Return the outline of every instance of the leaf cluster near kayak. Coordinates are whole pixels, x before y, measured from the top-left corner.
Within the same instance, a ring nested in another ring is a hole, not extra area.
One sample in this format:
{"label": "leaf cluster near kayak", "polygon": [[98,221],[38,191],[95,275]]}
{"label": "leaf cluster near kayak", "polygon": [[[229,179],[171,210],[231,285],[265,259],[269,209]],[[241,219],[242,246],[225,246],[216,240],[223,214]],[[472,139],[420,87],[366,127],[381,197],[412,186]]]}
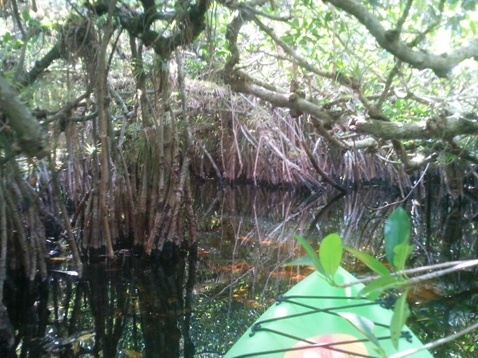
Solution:
{"label": "leaf cluster near kayak", "polygon": [[[399,351],[395,348],[390,331],[390,324],[393,314],[380,300],[373,301],[359,296],[359,292],[365,287],[361,283],[344,288],[332,286],[319,273],[315,272],[294,286],[263,314],[232,347],[226,354],[225,358],[255,357],[276,358],[334,358],[357,357],[388,357],[398,352],[409,351],[405,357],[420,358],[428,358],[433,356],[423,346],[419,339],[405,325],[401,331],[399,339]],[[357,280],[343,268],[338,268],[333,280],[339,284],[348,284]]]}

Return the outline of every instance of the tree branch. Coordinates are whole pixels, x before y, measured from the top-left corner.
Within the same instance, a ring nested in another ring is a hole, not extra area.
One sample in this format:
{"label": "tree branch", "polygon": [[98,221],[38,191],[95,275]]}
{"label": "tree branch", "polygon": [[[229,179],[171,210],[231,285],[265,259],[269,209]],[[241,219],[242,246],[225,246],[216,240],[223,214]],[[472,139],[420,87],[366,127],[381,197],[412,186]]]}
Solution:
{"label": "tree branch", "polygon": [[457,118],[452,117],[448,118],[436,118],[431,118],[426,121],[422,121],[415,123],[408,123],[388,122],[370,119],[365,121],[358,121],[355,125],[355,129],[360,133],[372,135],[377,138],[385,140],[412,140],[428,138],[451,140],[454,137],[460,135],[478,135],[478,121],[461,117]]}
{"label": "tree branch", "polygon": [[[164,59],[168,59],[176,48],[193,42],[202,32],[205,28],[206,14],[210,6],[211,0],[198,0],[194,5],[185,4],[186,8],[179,7],[175,12],[168,12],[160,13],[156,11],[156,6],[154,0],[141,0],[145,12],[141,14],[129,9],[124,5],[115,8],[113,15],[119,19],[121,26],[125,29],[133,36],[141,39],[146,46],[151,46],[158,55]],[[158,31],[151,30],[151,25],[157,20],[176,21],[176,30],[169,36],[163,36]],[[86,7],[99,15],[106,13],[106,4],[100,3],[96,5],[87,5]]]}
{"label": "tree branch", "polygon": [[305,99],[298,97],[293,94],[289,94],[272,91],[254,84],[247,74],[239,70],[235,70],[233,74],[228,78],[228,82],[233,90],[239,92],[253,95],[266,101],[277,107],[283,107],[295,110],[299,112],[307,113],[319,119],[323,125],[332,125],[336,120],[328,112],[323,110],[320,106],[313,103]]}
{"label": "tree branch", "polygon": [[439,77],[446,77],[452,69],[464,60],[469,58],[478,57],[478,39],[473,39],[456,48],[448,53],[437,55],[421,51],[414,50],[405,43],[399,39],[399,36],[393,36],[390,30],[387,32],[378,19],[356,0],[326,0],[333,5],[343,10],[354,17],[365,26],[372,36],[376,39],[380,46],[395,56],[402,61],[407,63],[417,69],[431,69]]}
{"label": "tree branch", "polygon": [[35,62],[35,64],[22,80],[19,84],[22,87],[27,87],[31,85],[45,69],[49,67],[52,62],[57,59],[61,58],[60,44],[57,42],[43,58]]}
{"label": "tree branch", "polygon": [[15,133],[18,146],[21,151],[29,156],[35,156],[40,158],[46,156],[49,152],[45,134],[44,134],[40,125],[35,119],[27,107],[23,104],[10,87],[7,81],[0,75],[0,109],[6,116],[9,124]]}
{"label": "tree branch", "polygon": [[200,0],[193,6],[184,14],[178,14],[176,21],[179,23],[178,28],[171,36],[165,37],[152,30],[146,29],[142,35],[142,40],[146,46],[151,46],[157,54],[163,58],[169,58],[174,50],[178,47],[192,43],[202,32],[205,28],[206,13],[210,6],[210,0]]}

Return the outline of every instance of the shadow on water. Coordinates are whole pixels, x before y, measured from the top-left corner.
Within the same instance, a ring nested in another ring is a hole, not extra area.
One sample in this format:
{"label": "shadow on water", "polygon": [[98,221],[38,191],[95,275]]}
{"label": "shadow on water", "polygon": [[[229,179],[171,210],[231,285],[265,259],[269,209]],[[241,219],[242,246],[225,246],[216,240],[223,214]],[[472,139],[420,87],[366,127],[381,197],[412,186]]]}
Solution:
{"label": "shadow on water", "polygon": [[[211,184],[196,187],[196,206],[200,231],[199,246],[191,251],[171,249],[167,256],[144,259],[122,250],[115,261],[89,263],[81,280],[68,270],[68,261],[52,260],[48,282],[29,282],[10,272],[5,289],[5,298],[16,334],[17,351],[8,353],[13,357],[220,357],[279,293],[284,292],[310,272],[302,268],[284,268],[283,264],[300,255],[300,249],[292,236],[298,233],[318,243],[327,233],[338,232],[347,244],[383,258],[382,239],[384,221],[395,206],[389,205],[404,196],[395,190],[364,189],[341,196],[325,193],[315,195],[255,189],[249,187],[221,188]],[[414,252],[408,265],[417,266],[452,260],[476,258],[478,254],[477,226],[478,202],[471,194],[456,198],[442,195],[431,187],[418,186],[415,195],[402,203],[412,215]],[[409,326],[425,341],[434,340],[454,333],[477,321],[478,286],[475,271],[470,270],[450,275],[415,287],[408,299],[414,316]],[[458,340],[435,349],[436,357],[476,357],[477,332],[472,332]],[[367,269],[348,257],[345,268],[359,275],[368,275]]]}
{"label": "shadow on water", "polygon": [[193,357],[189,335],[189,323],[191,312],[192,279],[194,275],[195,261],[180,253],[166,258],[162,257],[147,259],[124,255],[123,251],[123,255],[113,262],[96,262],[85,265],[84,275],[80,280],[68,270],[52,268],[47,282],[35,283],[17,280],[14,287],[7,291],[6,302],[12,314],[18,341],[17,353],[19,357],[140,357],[158,357],[173,358],[181,355]]}

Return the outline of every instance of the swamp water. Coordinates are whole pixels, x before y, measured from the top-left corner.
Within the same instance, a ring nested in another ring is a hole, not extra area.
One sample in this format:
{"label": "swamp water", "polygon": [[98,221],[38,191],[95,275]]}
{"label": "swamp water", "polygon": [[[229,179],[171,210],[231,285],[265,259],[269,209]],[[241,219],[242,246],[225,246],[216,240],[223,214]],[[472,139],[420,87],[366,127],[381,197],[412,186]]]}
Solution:
{"label": "swamp water", "polygon": [[[395,206],[389,205],[407,194],[396,190],[362,189],[337,198],[334,193],[304,194],[237,187],[218,188],[213,183],[196,187],[196,206],[199,230],[197,254],[146,260],[123,250],[114,262],[98,262],[86,265],[83,279],[78,279],[63,260],[52,260],[49,281],[35,286],[34,290],[22,290],[18,280],[8,296],[11,320],[24,322],[18,333],[19,344],[17,354],[23,357],[221,357],[255,319],[272,303],[277,295],[285,291],[307,275],[307,269],[294,267],[284,268],[283,264],[301,255],[301,251],[293,236],[300,234],[318,243],[327,233],[338,232],[346,244],[383,258],[382,239],[384,222]],[[415,267],[446,261],[478,258],[478,200],[470,195],[454,199],[419,186],[407,200],[401,203],[411,215],[414,251],[407,265]],[[475,270],[468,270],[424,283],[414,288],[409,299],[412,316],[409,326],[426,342],[451,335],[478,321],[478,284]],[[473,331],[463,337],[434,349],[435,357],[478,357],[478,331]],[[348,257],[344,267],[359,276],[370,274],[363,266]]]}

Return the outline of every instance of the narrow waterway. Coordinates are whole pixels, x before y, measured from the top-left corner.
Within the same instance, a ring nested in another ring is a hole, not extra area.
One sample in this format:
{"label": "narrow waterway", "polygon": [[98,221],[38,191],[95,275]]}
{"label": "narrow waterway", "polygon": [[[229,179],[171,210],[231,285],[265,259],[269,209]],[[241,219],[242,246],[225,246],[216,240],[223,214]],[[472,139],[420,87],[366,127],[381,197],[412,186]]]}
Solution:
{"label": "narrow waterway", "polygon": [[[203,234],[201,245],[204,251],[199,262],[195,317],[197,323],[193,330],[199,347],[204,347],[203,352],[224,352],[273,300],[277,293],[284,292],[308,273],[302,269],[284,269],[283,264],[298,256],[300,250],[292,236],[299,234],[318,242],[329,233],[338,232],[347,244],[384,259],[382,244],[384,221],[397,205],[405,207],[412,217],[412,237],[414,249],[407,266],[415,267],[453,260],[473,259],[478,257],[478,248],[476,223],[477,203],[472,195],[454,199],[433,187],[429,188],[418,186],[413,194],[405,201],[395,204],[408,194],[395,189],[367,188],[340,197],[329,193],[302,197],[283,192],[249,191],[245,188],[227,189],[212,201],[208,194],[212,192],[204,187],[199,189],[198,202],[205,203],[212,202],[205,213],[202,223],[217,230]],[[475,323],[478,319],[477,313],[478,285],[475,279],[476,269],[449,275],[414,287],[409,298],[412,314],[410,327],[426,342],[449,336]],[[476,357],[478,332],[472,332],[458,340],[433,349],[437,357]],[[348,270],[360,276],[371,274],[366,268],[349,258],[344,264]],[[218,336],[217,326],[224,327]]]}
{"label": "narrow waterway", "polygon": [[[445,261],[478,258],[477,228],[478,202],[472,195],[454,198],[439,191],[419,185],[406,200],[393,205],[408,194],[397,189],[365,188],[340,197],[328,192],[315,194],[274,191],[248,187],[220,187],[215,182],[197,186],[195,199],[200,233],[197,255],[145,259],[123,250],[114,262],[99,261],[88,265],[81,280],[68,270],[68,257],[60,255],[51,261],[51,271],[48,282],[37,286],[33,292],[29,283],[13,279],[6,298],[14,320],[25,322],[18,334],[19,346],[18,357],[221,357],[255,319],[273,302],[275,297],[305,277],[311,271],[298,267],[286,268],[282,265],[302,254],[293,236],[299,233],[318,244],[325,235],[337,231],[347,244],[382,258],[383,223],[397,205],[404,206],[411,215],[413,226],[412,238],[414,249],[408,264],[411,268]],[[426,342],[448,336],[478,322],[476,270],[468,270],[430,281],[415,287],[409,298],[412,316],[409,326]],[[434,349],[436,357],[476,357],[478,331],[473,331],[459,339]],[[348,257],[343,266],[358,276],[370,274],[364,266]]]}

